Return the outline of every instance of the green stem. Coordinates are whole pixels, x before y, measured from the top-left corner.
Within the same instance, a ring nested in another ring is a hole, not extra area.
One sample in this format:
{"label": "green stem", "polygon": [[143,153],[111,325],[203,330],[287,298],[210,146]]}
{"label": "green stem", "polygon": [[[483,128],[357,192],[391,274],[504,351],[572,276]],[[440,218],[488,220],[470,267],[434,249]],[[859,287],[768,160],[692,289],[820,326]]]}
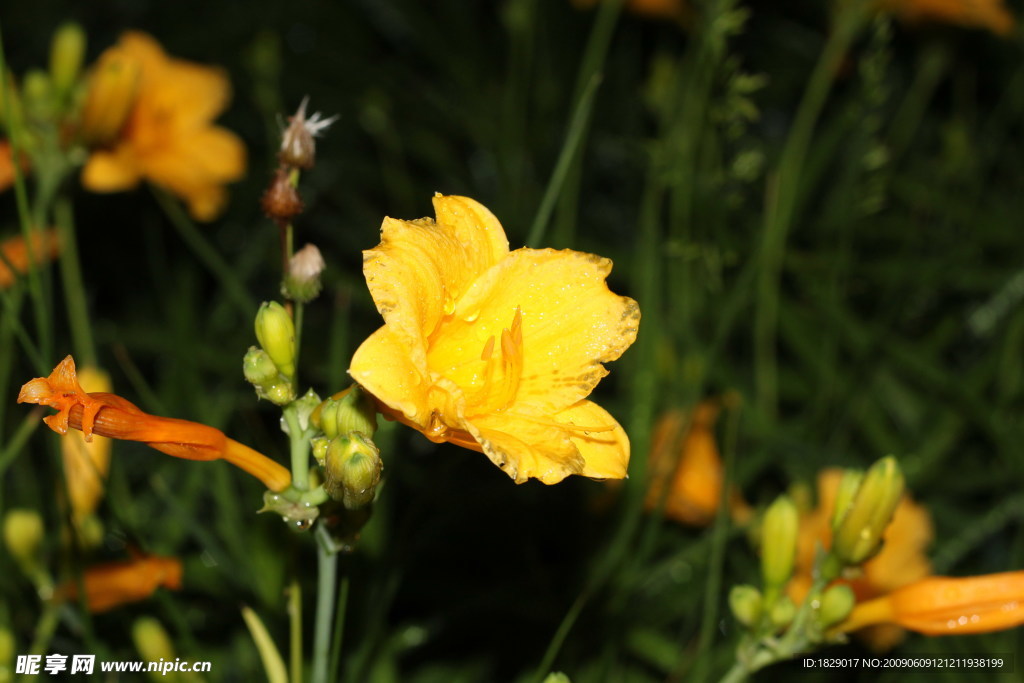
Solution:
{"label": "green stem", "polygon": [[162,209],[182,239],[210,272],[219,280],[225,292],[235,304],[244,319],[249,319],[257,306],[251,298],[233,270],[224,258],[204,236],[177,201],[165,191],[154,187],[153,192]]}
{"label": "green stem", "polygon": [[292,683],[302,683],[303,657],[302,616],[302,605],[301,588],[297,578],[293,578],[288,588],[288,610],[290,618],[290,648],[289,659],[290,677]]}
{"label": "green stem", "polygon": [[832,81],[839,65],[864,23],[867,3],[861,0],[839,5],[841,9],[818,62],[813,71],[779,161],[778,170],[769,180],[760,258],[761,266],[758,285],[759,297],[755,310],[754,341],[756,391],[758,405],[766,416],[775,416],[777,400],[777,379],[776,338],[781,270],[788,234],[795,217],[805,160],[815,127],[831,88]]}
{"label": "green stem", "polygon": [[335,620],[333,632],[333,642],[331,648],[331,652],[328,681],[338,681],[343,642],[345,618],[350,582],[348,576],[344,576],[341,581],[339,595],[335,612]]}
{"label": "green stem", "polygon": [[82,275],[73,216],[70,201],[65,197],[59,197],[55,207],[55,216],[61,247],[60,263],[63,289],[73,341],[74,350],[81,365],[97,367],[97,356],[88,314],[84,283]]}
{"label": "green stem", "polygon": [[332,613],[335,608],[335,593],[337,586],[338,557],[328,533],[321,524],[317,528],[318,576],[317,605],[315,621],[313,657],[311,683],[327,683],[331,647]]}
{"label": "green stem", "polygon": [[292,479],[292,486],[296,489],[304,492],[309,489],[309,481],[308,477],[310,448],[308,434],[301,428],[295,404],[291,403],[283,409],[283,414],[289,433]]}

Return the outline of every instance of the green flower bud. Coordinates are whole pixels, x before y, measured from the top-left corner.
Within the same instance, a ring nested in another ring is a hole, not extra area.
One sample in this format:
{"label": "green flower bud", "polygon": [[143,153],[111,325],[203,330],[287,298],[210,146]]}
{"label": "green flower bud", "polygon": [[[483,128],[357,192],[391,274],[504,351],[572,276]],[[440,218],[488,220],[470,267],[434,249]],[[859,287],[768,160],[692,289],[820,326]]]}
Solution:
{"label": "green flower bud", "polygon": [[357,431],[371,438],[377,429],[377,416],[376,407],[370,395],[358,385],[354,385],[322,402],[319,411],[315,412],[314,422],[329,439]]}
{"label": "green flower bud", "polygon": [[863,479],[863,472],[858,470],[844,470],[837,492],[831,525],[833,532],[837,529],[845,516],[851,505]]}
{"label": "green flower bud", "polygon": [[325,263],[319,250],[314,244],[308,244],[293,255],[289,262],[288,272],[282,284],[282,293],[285,297],[298,302],[307,303],[316,298],[322,289],[321,274],[325,267]]}
{"label": "green flower bud", "polygon": [[823,629],[839,623],[848,617],[856,603],[856,598],[853,590],[848,584],[835,584],[826,589],[822,595],[819,613],[819,618]]}
{"label": "green flower bud", "polygon": [[262,346],[279,370],[285,377],[291,379],[295,374],[296,345],[294,324],[291,317],[282,305],[276,302],[264,302],[257,313],[255,325],[256,336]]}
{"label": "green flower bud", "polygon": [[265,350],[255,346],[251,346],[243,358],[243,372],[247,381],[256,386],[268,386],[278,381],[279,375],[277,367]]}
{"label": "green flower bud", "polygon": [[751,585],[744,584],[735,586],[729,592],[729,605],[732,612],[737,621],[744,626],[751,627],[757,622],[760,617],[762,606],[762,596],[759,590]]}
{"label": "green flower bud", "polygon": [[797,508],[788,496],[784,495],[778,497],[765,513],[762,528],[762,575],[766,591],[771,603],[771,596],[776,595],[789,580],[792,573],[795,561],[799,521]]}
{"label": "green flower bud", "polygon": [[261,397],[266,399],[279,406],[284,406],[294,400],[295,396],[291,382],[283,381],[264,387],[257,387],[257,392]]}
{"label": "green flower bud", "polygon": [[11,508],[4,517],[3,532],[4,542],[11,556],[15,558],[22,570],[28,575],[34,575],[41,567],[40,549],[44,533],[44,528],[42,519],[36,511],[29,509]]}
{"label": "green flower bud", "polygon": [[325,436],[311,438],[311,448],[314,457],[321,466],[323,466],[326,458],[327,452],[331,439]]}
{"label": "green flower bud", "polygon": [[132,624],[132,639],[136,648],[143,660],[147,662],[174,661],[176,656],[170,636],[158,620],[152,617],[141,617]]}
{"label": "green flower bud", "polygon": [[53,85],[48,74],[40,69],[32,69],[25,74],[22,90],[26,111],[30,117],[40,120],[48,120],[54,117],[55,111],[55,105]]}
{"label": "green flower bud", "polygon": [[792,600],[787,596],[781,596],[772,606],[770,614],[770,620],[772,625],[777,629],[782,629],[788,626],[793,620],[796,614],[796,607]]}
{"label": "green flower bud", "polygon": [[360,432],[353,432],[346,436],[339,436],[331,441],[326,454],[324,466],[325,476],[324,488],[331,497],[342,502],[347,509],[355,510],[373,501],[383,466],[378,450],[372,441]]}
{"label": "green flower bud", "polygon": [[878,461],[867,471],[853,500],[834,534],[832,552],[846,566],[859,565],[874,556],[881,549],[883,533],[891,521],[904,492],[904,478],[897,461],[892,455]]}
{"label": "green flower bud", "polygon": [[263,495],[264,505],[258,512],[273,512],[279,514],[286,523],[301,531],[308,530],[319,515],[319,507],[307,502],[293,502],[281,495],[267,490]]}
{"label": "green flower bud", "polygon": [[51,43],[50,62],[50,74],[54,86],[58,94],[63,97],[74,85],[79,75],[81,68],[86,45],[86,36],[81,27],[75,23],[65,23],[56,30]]}

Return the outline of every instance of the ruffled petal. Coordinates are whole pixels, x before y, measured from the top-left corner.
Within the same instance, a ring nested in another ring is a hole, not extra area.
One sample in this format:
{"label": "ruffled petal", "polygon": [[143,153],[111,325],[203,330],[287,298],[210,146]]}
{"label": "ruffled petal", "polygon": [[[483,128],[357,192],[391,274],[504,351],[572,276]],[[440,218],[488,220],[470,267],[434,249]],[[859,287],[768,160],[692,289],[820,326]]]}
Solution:
{"label": "ruffled petal", "polygon": [[[499,346],[505,333],[515,325],[518,310],[521,315],[521,365],[514,405],[527,405],[550,414],[569,407],[587,396],[607,372],[602,364],[616,359],[635,341],[640,314],[636,301],[612,293],[604,281],[612,266],[608,259],[576,251],[519,249],[509,254],[502,262],[485,273],[456,304],[452,320],[431,347],[431,366],[439,368],[460,366],[480,358],[491,336]],[[466,414],[472,416],[475,407],[485,413],[493,409],[494,396],[471,401]],[[506,390],[495,384],[494,391]]]}
{"label": "ruffled petal", "polygon": [[480,274],[492,266],[508,249],[500,224],[483,207],[469,199],[457,197],[436,197],[435,203],[444,223],[425,218],[413,221],[385,219],[381,230],[382,238],[379,246],[364,252],[364,275],[378,309],[393,332],[402,339],[417,366],[425,369],[426,338],[434,332],[444,317],[453,311],[455,302]]}
{"label": "ruffled petal", "polygon": [[569,436],[569,432],[549,419],[539,415],[528,415],[512,413],[497,413],[477,417],[465,423],[466,430],[473,435],[489,459],[519,484],[530,478],[535,478],[546,484],[554,484],[571,475],[583,473],[585,466],[584,458]]}
{"label": "ruffled petal", "polygon": [[600,406],[590,401],[584,400],[557,414],[554,419],[571,429],[570,438],[579,451],[584,460],[584,465],[580,475],[597,479],[620,479],[626,476],[630,455],[630,445],[626,433],[615,419]]}

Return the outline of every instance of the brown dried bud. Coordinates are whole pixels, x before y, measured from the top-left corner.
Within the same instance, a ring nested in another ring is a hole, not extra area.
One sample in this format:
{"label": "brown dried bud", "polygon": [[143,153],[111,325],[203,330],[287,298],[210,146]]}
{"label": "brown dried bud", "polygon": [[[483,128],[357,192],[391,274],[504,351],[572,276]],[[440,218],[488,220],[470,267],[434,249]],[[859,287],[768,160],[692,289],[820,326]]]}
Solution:
{"label": "brown dried bud", "polygon": [[303,211],[304,206],[298,192],[289,179],[290,172],[284,167],[279,167],[276,172],[271,183],[261,198],[261,207],[267,217],[273,220],[282,227],[290,223],[292,219]]}

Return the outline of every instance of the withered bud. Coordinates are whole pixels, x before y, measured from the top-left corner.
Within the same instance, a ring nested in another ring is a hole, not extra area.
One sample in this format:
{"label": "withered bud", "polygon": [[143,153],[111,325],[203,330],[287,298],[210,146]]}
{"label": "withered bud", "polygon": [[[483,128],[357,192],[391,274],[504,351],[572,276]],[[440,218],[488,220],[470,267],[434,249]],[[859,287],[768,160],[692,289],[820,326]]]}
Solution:
{"label": "withered bud", "polygon": [[283,227],[290,223],[294,217],[300,214],[304,208],[302,201],[296,189],[291,182],[289,177],[290,173],[285,167],[278,167],[273,179],[261,199],[261,207],[267,217],[275,221],[279,226]]}
{"label": "withered bud", "polygon": [[325,266],[325,262],[318,248],[312,244],[308,244],[293,255],[289,262],[289,269],[284,280],[282,288],[285,296],[295,301],[307,303],[313,300],[319,293],[321,289],[321,274]]}
{"label": "withered bud", "polygon": [[281,163],[287,166],[302,169],[311,169],[315,163],[315,138],[319,136],[337,119],[337,115],[324,120],[318,111],[307,119],[305,114],[309,98],[304,98],[295,114],[289,118],[289,124],[282,134],[282,141],[278,156]]}

